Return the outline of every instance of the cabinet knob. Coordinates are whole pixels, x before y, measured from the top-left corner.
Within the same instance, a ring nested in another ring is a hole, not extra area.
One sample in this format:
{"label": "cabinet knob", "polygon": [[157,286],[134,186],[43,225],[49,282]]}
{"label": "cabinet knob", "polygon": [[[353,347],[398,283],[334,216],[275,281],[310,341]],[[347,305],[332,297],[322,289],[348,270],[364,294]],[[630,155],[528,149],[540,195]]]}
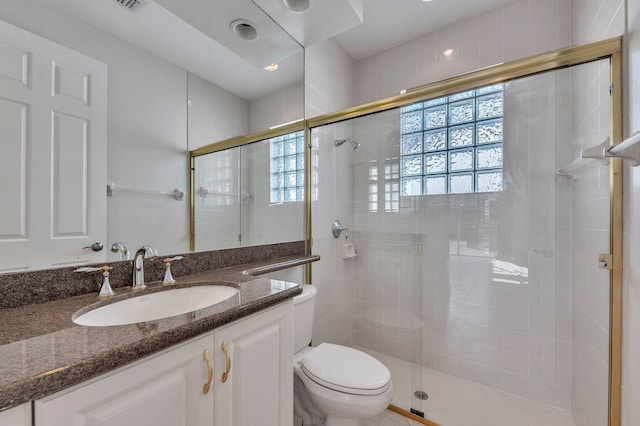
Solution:
{"label": "cabinet knob", "polygon": [[211,360],[210,355],[208,350],[204,350],[203,357],[207,365],[208,372],[208,376],[207,383],[204,385],[203,390],[203,394],[208,394],[212,382],[213,376],[213,369]]}

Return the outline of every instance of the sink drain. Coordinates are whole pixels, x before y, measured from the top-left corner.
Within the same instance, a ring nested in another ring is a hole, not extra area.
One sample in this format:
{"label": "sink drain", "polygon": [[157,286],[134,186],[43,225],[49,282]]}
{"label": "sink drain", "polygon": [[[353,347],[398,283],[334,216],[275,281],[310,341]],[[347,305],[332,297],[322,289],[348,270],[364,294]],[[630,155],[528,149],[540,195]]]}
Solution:
{"label": "sink drain", "polygon": [[428,399],[428,395],[426,392],[419,390],[414,392],[414,395],[417,399],[422,400],[426,400]]}

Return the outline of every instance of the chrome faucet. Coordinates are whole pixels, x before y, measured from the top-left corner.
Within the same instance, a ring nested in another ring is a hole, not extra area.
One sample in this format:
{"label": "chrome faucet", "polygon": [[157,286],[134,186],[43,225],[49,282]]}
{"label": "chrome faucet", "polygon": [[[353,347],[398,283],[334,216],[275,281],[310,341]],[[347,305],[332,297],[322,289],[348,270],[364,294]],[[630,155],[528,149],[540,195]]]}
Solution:
{"label": "chrome faucet", "polygon": [[144,279],[144,257],[154,257],[158,256],[158,252],[154,248],[150,246],[143,246],[136,252],[133,260],[132,277],[132,289],[142,289],[146,287]]}

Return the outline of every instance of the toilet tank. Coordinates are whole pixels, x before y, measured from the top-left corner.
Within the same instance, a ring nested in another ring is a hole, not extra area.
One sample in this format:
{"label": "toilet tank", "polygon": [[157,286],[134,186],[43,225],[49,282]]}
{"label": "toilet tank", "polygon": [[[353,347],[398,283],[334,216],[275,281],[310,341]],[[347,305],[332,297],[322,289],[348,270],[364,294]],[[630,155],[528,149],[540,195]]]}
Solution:
{"label": "toilet tank", "polygon": [[293,298],[294,304],[294,354],[306,347],[311,343],[313,324],[315,298],[317,294],[317,290],[314,286],[307,284],[302,284],[303,292]]}

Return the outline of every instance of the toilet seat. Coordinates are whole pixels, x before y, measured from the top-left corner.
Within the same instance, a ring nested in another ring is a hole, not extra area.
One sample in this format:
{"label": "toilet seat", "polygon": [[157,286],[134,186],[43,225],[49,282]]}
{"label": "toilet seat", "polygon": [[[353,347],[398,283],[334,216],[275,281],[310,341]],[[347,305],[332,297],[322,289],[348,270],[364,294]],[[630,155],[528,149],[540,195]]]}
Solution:
{"label": "toilet seat", "polygon": [[391,385],[391,376],[389,370],[381,362],[367,354],[358,350],[343,346],[323,343],[304,354],[300,363],[304,374],[310,379],[320,385],[330,389],[345,393],[357,395],[378,395],[387,391]]}

